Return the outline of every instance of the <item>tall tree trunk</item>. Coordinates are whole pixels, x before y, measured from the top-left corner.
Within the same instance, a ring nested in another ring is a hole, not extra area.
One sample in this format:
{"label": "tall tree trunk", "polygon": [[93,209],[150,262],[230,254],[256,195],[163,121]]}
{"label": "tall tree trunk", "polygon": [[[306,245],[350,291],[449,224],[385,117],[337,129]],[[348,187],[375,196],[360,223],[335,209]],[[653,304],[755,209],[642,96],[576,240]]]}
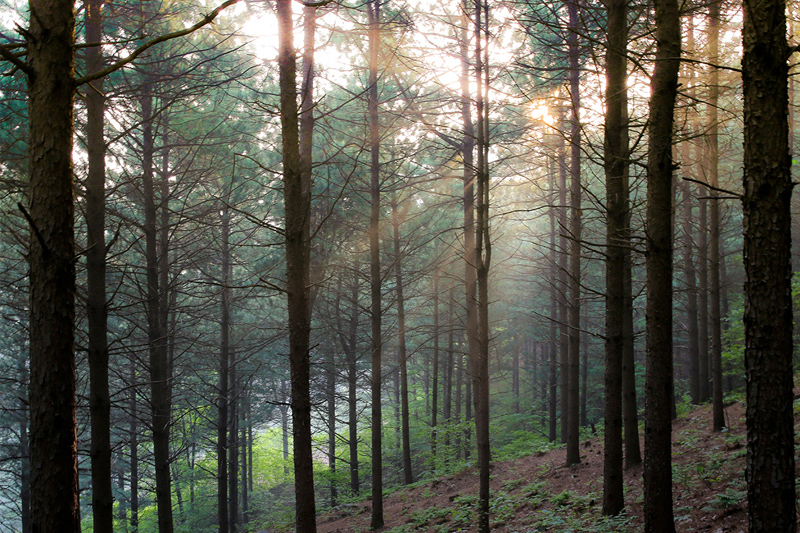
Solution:
{"label": "tall tree trunk", "polygon": [[142,166],[143,170],[142,185],[143,189],[145,222],[144,223],[147,291],[146,296],[148,328],[149,361],[151,396],[152,431],[159,533],[172,533],[173,529],[169,443],[170,417],[170,407],[171,403],[166,333],[162,328],[162,318],[161,291],[167,289],[160,286],[159,267],[159,254],[157,238],[157,209],[154,182],[154,165],[153,106],[152,82],[148,80],[143,87],[140,102],[142,110],[143,134]]}
{"label": "tall tree trunk", "polygon": [[469,337],[475,410],[475,420],[479,473],[478,529],[481,533],[489,533],[490,477],[489,402],[489,374],[488,370],[489,348],[489,294],[488,279],[491,257],[491,246],[489,220],[490,195],[489,148],[489,115],[488,104],[489,82],[488,47],[489,39],[489,11],[488,2],[477,0],[475,4],[475,32],[476,96],[476,146],[477,156],[475,177],[476,181],[475,259],[477,289],[477,330],[468,330]]}
{"label": "tall tree trunk", "polygon": [[624,316],[625,272],[624,265],[626,217],[628,208],[625,180],[628,152],[628,133],[626,99],[628,29],[627,18],[627,0],[612,0],[607,4],[606,93],[605,136],[604,142],[605,150],[604,165],[605,169],[607,208],[606,289],[605,302],[606,311],[605,334],[605,395],[604,418],[605,424],[603,486],[603,515],[618,515],[624,508],[623,478],[622,401],[622,378],[624,335],[623,326]]}
{"label": "tall tree trunk", "polygon": [[[86,91],[86,105],[87,111],[86,138],[88,157],[88,173],[86,183],[86,204],[87,248],[86,253],[87,285],[88,357],[90,377],[91,456],[92,501],[93,529],[99,533],[109,533],[113,531],[113,495],[111,481],[110,406],[108,376],[107,306],[105,285],[106,265],[105,220],[105,160],[104,115],[105,103],[103,82],[102,77],[90,84]],[[102,39],[102,2],[98,0],[89,0],[86,5],[85,39],[87,43],[100,43]],[[100,45],[86,49],[86,71],[91,74],[101,70],[105,67]]]}
{"label": "tall tree trunk", "polygon": [[384,522],[383,509],[382,450],[381,361],[382,357],[381,314],[380,229],[380,129],[378,103],[378,56],[381,35],[380,24],[380,0],[369,0],[367,4],[369,29],[369,74],[367,100],[369,125],[371,206],[369,228],[370,255],[371,321],[371,360],[372,364],[371,387],[372,413],[372,504],[371,529],[382,529]]}
{"label": "tall tree trunk", "polygon": [[[456,380],[455,415],[456,422],[461,422],[462,394],[462,384],[465,375],[463,349],[463,341],[458,341],[459,349],[457,357]],[[460,458],[463,452],[467,451],[469,444],[469,435],[465,429],[464,433],[457,431],[455,437],[456,459]],[[466,435],[466,444],[462,447],[462,435]],[[465,405],[469,405],[470,401],[468,397]]]}
{"label": "tall tree trunk", "polygon": [[561,419],[560,436],[561,443],[566,444],[568,439],[569,401],[568,389],[569,385],[569,317],[568,294],[569,285],[568,278],[568,265],[569,257],[567,252],[568,244],[567,234],[568,220],[567,196],[568,188],[567,182],[566,145],[564,141],[566,135],[565,128],[566,120],[564,107],[559,110],[559,126],[561,130],[559,137],[558,155],[559,165],[559,254],[559,343],[560,385],[560,415]]}
{"label": "tall tree trunk", "polygon": [[331,474],[330,481],[330,503],[331,507],[337,506],[338,494],[336,476],[336,373],[335,350],[331,349],[328,362],[326,391],[327,393],[327,415],[328,437],[328,452],[329,470]]}
{"label": "tall tree trunk", "polygon": [[[521,348],[518,340],[515,337],[512,342],[514,346],[512,354],[512,386],[513,410],[515,414],[520,414],[520,352]],[[534,386],[535,384],[535,375],[534,377]]]}
{"label": "tall tree trunk", "polygon": [[785,0],[769,0],[758,4],[744,3],[743,49],[744,113],[744,193],[743,197],[745,286],[745,363],[747,379],[747,471],[749,532],[791,533],[797,530],[793,412],[793,401],[791,267],[791,224],[790,203],[793,185],[791,180],[787,117],[787,59],[789,55],[786,39]]}
{"label": "tall tree trunk", "polygon": [[[713,431],[721,431],[725,426],[723,403],[722,372],[722,343],[720,297],[720,221],[718,193],[712,188],[709,209],[709,281],[711,352],[711,363],[713,382],[712,404],[713,418]],[[708,151],[708,175],[710,187],[718,187],[718,166],[719,162],[718,131],[719,69],[711,67],[708,108],[708,131],[707,135]],[[708,30],[709,61],[713,65],[719,64],[720,4],[712,1],[709,5]]]}
{"label": "tall tree trunk", "polygon": [[241,461],[241,491],[242,513],[242,524],[244,529],[249,521],[249,499],[250,495],[247,475],[249,465],[248,454],[249,442],[247,438],[252,419],[250,400],[250,396],[246,383],[242,391],[244,404],[243,409],[240,437],[240,441],[241,449],[240,453]]}
{"label": "tall tree trunk", "polygon": [[455,357],[454,334],[455,327],[454,323],[455,311],[455,286],[451,284],[448,294],[448,303],[446,319],[446,323],[448,331],[447,339],[447,347],[444,379],[443,406],[442,416],[446,426],[444,442],[445,450],[444,465],[448,467],[450,456],[450,442],[452,415],[453,393],[453,382]]}
{"label": "tall tree trunk", "polygon": [[73,146],[74,34],[75,19],[72,0],[29,0],[31,16],[27,39],[29,126],[29,207],[25,213],[31,228],[28,250],[30,299],[30,390],[31,531],[80,531],[77,458],[74,335],[75,311],[75,256],[72,153]]}
{"label": "tall tree trunk", "polygon": [[431,433],[431,454],[433,461],[433,468],[435,473],[437,462],[436,457],[437,451],[437,431],[439,403],[439,360],[440,356],[439,351],[439,338],[440,334],[439,313],[439,271],[437,267],[434,272],[433,297],[433,343],[432,386]]}
{"label": "tall tree trunk", "polygon": [[138,516],[139,506],[139,497],[138,493],[139,477],[138,438],[138,405],[136,375],[135,362],[131,359],[130,364],[129,414],[130,418],[129,429],[130,451],[130,533],[138,533],[139,518]]}
{"label": "tall tree trunk", "polygon": [[236,367],[236,358],[235,349],[230,350],[230,380],[229,403],[228,444],[228,465],[229,471],[228,475],[229,513],[229,531],[233,533],[237,530],[239,515],[238,464],[239,466],[237,436],[238,436],[239,402],[240,392],[238,386]]}
{"label": "tall tree trunk", "polygon": [[581,332],[581,344],[582,348],[581,352],[580,381],[580,427],[586,427],[589,425],[588,421],[587,404],[588,386],[589,348],[588,337],[589,333],[587,327],[588,317],[587,319],[586,310],[584,307],[584,314],[581,321],[583,325]]}
{"label": "tall tree trunk", "polygon": [[[359,307],[358,303],[359,287],[359,273],[354,270],[350,298],[350,308],[349,327],[346,337],[342,332],[342,344],[347,356],[348,380],[348,414],[349,448],[350,490],[353,495],[357,495],[360,491],[358,446],[358,412],[357,408],[358,388],[358,371],[357,338],[359,318]],[[339,327],[340,333],[343,328]]]}
{"label": "tall tree trunk", "polygon": [[567,4],[569,23],[567,41],[568,45],[571,110],[570,127],[570,226],[569,322],[568,391],[568,422],[566,466],[580,464],[579,441],[579,413],[580,347],[581,249],[581,164],[580,95],[580,75],[579,58],[580,54],[578,38],[579,25],[577,0],[570,0]]}
{"label": "tall tree trunk", "polygon": [[[470,376],[475,369],[473,365],[473,352],[477,350],[478,316],[477,283],[477,261],[475,245],[476,232],[475,213],[475,190],[476,170],[474,160],[474,153],[476,141],[475,123],[473,123],[469,50],[469,40],[468,29],[471,22],[467,14],[469,10],[469,0],[464,0],[461,33],[459,41],[461,68],[461,106],[463,133],[461,147],[461,154],[463,166],[464,251],[464,261],[465,273],[464,277],[466,326],[466,339],[470,356],[466,373]],[[472,420],[472,409],[474,381],[465,379],[465,420]],[[471,436],[467,425],[464,431],[464,458],[469,457]]]}
{"label": "tall tree trunk", "polygon": [[685,276],[687,281],[687,307],[690,395],[692,399],[692,403],[696,405],[700,403],[700,376],[699,353],[698,310],[697,296],[696,273],[693,256],[692,199],[690,183],[686,182],[682,186],[684,206],[683,228],[685,238],[683,263]]}
{"label": "tall tree trunk", "polygon": [[[707,199],[700,199],[698,230],[699,235],[698,244],[698,269],[699,281],[698,298],[699,376],[700,403],[708,401],[711,395],[710,391],[709,368],[710,355],[709,350],[708,277],[708,216]],[[701,197],[707,197],[707,189],[701,185],[699,192]]]}
{"label": "tall tree trunk", "polygon": [[551,159],[549,163],[549,176],[550,206],[548,210],[550,229],[550,252],[551,256],[549,285],[550,291],[549,362],[549,392],[548,409],[549,419],[548,438],[549,442],[555,442],[557,437],[557,408],[558,388],[557,383],[558,361],[558,349],[559,341],[558,336],[559,306],[558,288],[559,268],[555,257],[560,257],[557,251],[556,228],[556,213],[560,208],[555,205],[556,194],[555,162]]}
{"label": "tall tree trunk", "polygon": [[184,522],[185,519],[183,495],[181,484],[178,480],[178,466],[176,461],[171,464],[172,475],[175,480],[174,487],[176,499],[178,507],[178,521],[177,519],[179,525]]}
{"label": "tall tree trunk", "polygon": [[230,208],[229,204],[230,194],[228,189],[222,208],[221,242],[222,246],[221,256],[220,297],[220,346],[219,367],[217,435],[216,449],[217,453],[217,499],[218,527],[219,533],[227,533],[230,529],[231,518],[228,513],[228,442],[230,385],[229,387],[230,355],[229,339],[230,331],[230,292],[229,288],[230,260],[229,240],[230,234]]}
{"label": "tall tree trunk", "polygon": [[393,231],[395,283],[397,295],[398,331],[398,348],[400,388],[400,398],[402,446],[403,481],[406,485],[414,482],[411,457],[409,411],[407,357],[405,311],[405,304],[404,299],[399,225],[400,221],[396,196],[392,200],[392,223]]}
{"label": "tall tree trunk", "polygon": [[278,56],[284,185],[285,233],[290,372],[296,509],[296,530],[302,533],[316,532],[316,512],[314,488],[311,426],[310,372],[310,326],[309,282],[310,232],[310,185],[304,181],[304,162],[301,158],[297,100],[296,69],[291,0],[277,0],[279,40]]}
{"label": "tall tree trunk", "polygon": [[[634,321],[633,311],[632,272],[632,253],[630,248],[632,232],[630,223],[631,219],[631,206],[628,200],[627,207],[625,238],[626,247],[624,253],[624,297],[622,374],[623,414],[625,461],[625,468],[627,469],[640,465],[642,461],[639,436],[638,409],[636,383]],[[625,172],[625,194],[629,199],[629,172]]]}
{"label": "tall tree trunk", "polygon": [[651,82],[647,175],[648,181],[646,218],[647,344],[647,357],[645,387],[646,409],[645,428],[644,495],[645,532],[675,533],[672,505],[671,443],[671,407],[673,403],[672,336],[672,277],[673,243],[672,221],[673,189],[672,131],[681,51],[679,10],[676,0],[655,0],[656,54],[655,67]]}

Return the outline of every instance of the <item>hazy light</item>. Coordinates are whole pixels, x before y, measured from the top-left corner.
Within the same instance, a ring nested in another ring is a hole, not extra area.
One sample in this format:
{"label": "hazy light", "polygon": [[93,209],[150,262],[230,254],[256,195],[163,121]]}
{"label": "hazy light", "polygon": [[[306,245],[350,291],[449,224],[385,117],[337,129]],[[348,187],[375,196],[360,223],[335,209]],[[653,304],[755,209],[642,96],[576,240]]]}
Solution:
{"label": "hazy light", "polygon": [[531,102],[530,113],[531,118],[543,121],[546,125],[551,126],[555,125],[556,119],[549,112],[549,108],[546,102],[539,100]]}

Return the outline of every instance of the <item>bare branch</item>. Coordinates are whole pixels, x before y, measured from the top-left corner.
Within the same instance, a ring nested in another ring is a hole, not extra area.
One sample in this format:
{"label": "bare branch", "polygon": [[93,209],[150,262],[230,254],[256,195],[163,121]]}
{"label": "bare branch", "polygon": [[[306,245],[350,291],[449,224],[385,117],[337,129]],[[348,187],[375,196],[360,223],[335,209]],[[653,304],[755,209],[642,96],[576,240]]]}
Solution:
{"label": "bare branch", "polygon": [[14,65],[18,69],[24,72],[30,76],[33,72],[29,65],[28,65],[18,57],[18,55],[11,51],[9,45],[4,44],[0,46],[0,55],[6,60]]}
{"label": "bare branch", "polygon": [[[686,177],[681,178],[685,181],[691,182],[702,185],[710,189],[724,194],[729,195],[733,198],[738,199],[742,199],[742,194],[738,193],[725,189],[713,186],[705,182]],[[716,197],[718,199],[722,198]]]}

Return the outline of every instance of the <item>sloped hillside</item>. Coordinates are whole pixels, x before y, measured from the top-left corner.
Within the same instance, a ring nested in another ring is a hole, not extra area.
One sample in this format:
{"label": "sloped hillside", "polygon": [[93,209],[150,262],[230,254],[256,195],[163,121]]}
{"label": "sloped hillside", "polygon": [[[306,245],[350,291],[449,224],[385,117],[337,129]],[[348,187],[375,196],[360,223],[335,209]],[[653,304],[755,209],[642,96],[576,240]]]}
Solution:
{"label": "sloped hillside", "polygon": [[[500,532],[535,531],[637,532],[642,530],[642,467],[627,471],[625,476],[627,515],[611,520],[601,518],[603,444],[601,436],[581,442],[581,463],[571,468],[564,468],[565,450],[561,449],[494,464],[492,474],[492,530]],[[712,433],[710,405],[697,408],[675,422],[673,434],[674,471],[674,504],[677,530],[687,532],[744,532],[747,528],[744,475],[746,446],[743,406],[736,402],[725,409],[730,430],[720,433]],[[440,532],[475,531],[475,509],[478,479],[476,469],[469,469],[458,474],[426,482],[391,494],[384,501],[385,531],[401,532],[422,531]],[[319,533],[362,532],[369,530],[371,501],[336,508],[318,519]]]}

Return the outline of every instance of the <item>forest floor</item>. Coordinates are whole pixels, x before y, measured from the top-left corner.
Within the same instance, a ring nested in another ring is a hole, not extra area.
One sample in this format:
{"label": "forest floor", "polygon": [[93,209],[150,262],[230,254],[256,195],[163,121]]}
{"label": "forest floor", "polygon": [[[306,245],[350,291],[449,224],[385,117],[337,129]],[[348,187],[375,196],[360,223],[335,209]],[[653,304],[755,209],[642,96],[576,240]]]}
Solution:
{"label": "forest floor", "polygon": [[[580,442],[581,464],[564,468],[566,451],[562,448],[513,460],[494,462],[492,466],[491,530],[499,532],[637,532],[643,530],[642,466],[625,471],[625,498],[627,514],[612,520],[602,518],[603,439],[599,436]],[[673,427],[673,492],[676,529],[680,532],[747,532],[745,469],[746,434],[743,405],[738,402],[726,407],[725,414],[729,428],[723,432],[712,432],[711,405],[701,406],[675,421]],[[476,531],[475,511],[478,487],[478,473],[474,467],[456,474],[429,481],[396,491],[384,499],[385,532],[431,531],[436,532]],[[338,507],[318,517],[318,533],[352,533],[369,531],[372,503],[368,501]]]}

